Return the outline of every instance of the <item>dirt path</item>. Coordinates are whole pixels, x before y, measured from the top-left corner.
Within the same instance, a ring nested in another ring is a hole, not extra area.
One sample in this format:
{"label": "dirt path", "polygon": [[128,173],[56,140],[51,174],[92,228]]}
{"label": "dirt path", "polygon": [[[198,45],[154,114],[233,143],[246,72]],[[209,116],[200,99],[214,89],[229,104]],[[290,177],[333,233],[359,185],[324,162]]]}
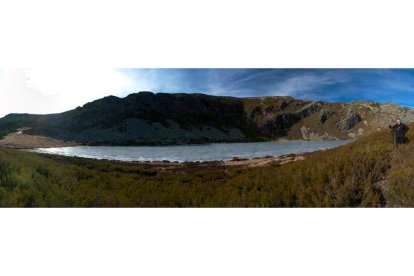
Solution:
{"label": "dirt path", "polygon": [[46,137],[42,136],[34,135],[28,135],[23,133],[28,128],[17,129],[17,132],[11,133],[4,137],[0,142],[0,146],[6,147],[10,147],[20,149],[46,148],[55,147],[60,147],[77,146],[78,144],[71,142],[66,142]]}

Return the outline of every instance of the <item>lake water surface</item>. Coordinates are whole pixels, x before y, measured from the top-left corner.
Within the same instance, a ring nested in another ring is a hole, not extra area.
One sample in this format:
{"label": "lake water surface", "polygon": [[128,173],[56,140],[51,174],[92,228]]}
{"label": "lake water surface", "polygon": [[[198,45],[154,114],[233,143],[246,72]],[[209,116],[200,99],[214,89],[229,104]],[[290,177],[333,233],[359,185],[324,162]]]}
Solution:
{"label": "lake water surface", "polygon": [[242,158],[249,158],[269,156],[276,156],[294,153],[310,152],[320,150],[336,147],[351,142],[348,140],[340,140],[338,141],[290,141],[243,143],[219,143],[199,145],[152,146],[83,146],[55,148],[41,148],[32,150],[36,152],[89,158],[102,159],[125,161],[160,161],[164,160],[184,162],[189,161],[201,161],[230,160],[235,157]]}

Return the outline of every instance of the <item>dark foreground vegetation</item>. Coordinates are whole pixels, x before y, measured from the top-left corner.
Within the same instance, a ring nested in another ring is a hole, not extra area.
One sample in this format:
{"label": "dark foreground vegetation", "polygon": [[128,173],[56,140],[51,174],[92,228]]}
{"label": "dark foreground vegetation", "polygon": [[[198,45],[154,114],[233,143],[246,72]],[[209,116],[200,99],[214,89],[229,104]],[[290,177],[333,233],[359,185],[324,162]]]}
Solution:
{"label": "dark foreground vegetation", "polygon": [[4,207],[179,207],[361,207],[414,206],[414,145],[410,144],[401,150],[393,149],[390,135],[386,130],[363,137],[352,143],[338,148],[315,153],[309,156],[305,160],[282,165],[275,164],[263,167],[247,169],[237,168],[210,168],[188,165],[179,170],[164,171],[145,164],[124,163],[47,155],[43,155],[2,148],[0,150],[0,205]]}

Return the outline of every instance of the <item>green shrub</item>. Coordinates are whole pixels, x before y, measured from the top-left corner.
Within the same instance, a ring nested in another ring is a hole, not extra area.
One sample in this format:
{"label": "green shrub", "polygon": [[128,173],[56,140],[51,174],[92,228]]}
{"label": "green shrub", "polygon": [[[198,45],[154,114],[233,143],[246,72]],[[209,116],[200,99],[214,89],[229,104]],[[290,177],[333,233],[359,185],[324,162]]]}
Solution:
{"label": "green shrub", "polygon": [[41,175],[47,178],[51,177],[51,174],[49,170],[43,166],[42,165],[38,165],[36,169],[36,172]]}

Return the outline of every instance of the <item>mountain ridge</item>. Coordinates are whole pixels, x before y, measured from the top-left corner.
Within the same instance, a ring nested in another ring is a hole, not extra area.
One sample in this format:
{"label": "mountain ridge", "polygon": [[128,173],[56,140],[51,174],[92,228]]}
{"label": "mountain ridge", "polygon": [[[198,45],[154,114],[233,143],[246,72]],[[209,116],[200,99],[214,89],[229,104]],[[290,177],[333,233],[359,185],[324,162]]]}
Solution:
{"label": "mountain ridge", "polygon": [[363,100],[346,103],[336,103],[295,99],[288,96],[273,96],[241,98],[226,96],[215,96],[198,93],[186,94],[154,93],[146,91],[128,95],[124,98],[109,96],[87,103],[80,107],[60,113],[40,115],[32,114],[9,114],[0,119],[0,134],[4,135],[23,127],[27,127],[26,134],[47,136],[56,139],[75,142],[87,145],[156,145],[225,142],[247,142],[283,139],[321,140],[344,139],[352,139],[384,128],[398,117],[405,122],[414,122],[414,109],[391,103],[380,104],[376,102]]}

